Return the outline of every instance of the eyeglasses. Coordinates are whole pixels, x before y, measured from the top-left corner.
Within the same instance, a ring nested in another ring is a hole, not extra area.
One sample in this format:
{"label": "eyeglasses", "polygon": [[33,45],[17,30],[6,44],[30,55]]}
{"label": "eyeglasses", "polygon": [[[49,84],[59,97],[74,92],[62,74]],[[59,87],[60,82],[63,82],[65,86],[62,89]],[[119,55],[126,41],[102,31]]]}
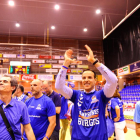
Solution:
{"label": "eyeglasses", "polygon": [[42,88],[42,90],[47,90],[49,88]]}

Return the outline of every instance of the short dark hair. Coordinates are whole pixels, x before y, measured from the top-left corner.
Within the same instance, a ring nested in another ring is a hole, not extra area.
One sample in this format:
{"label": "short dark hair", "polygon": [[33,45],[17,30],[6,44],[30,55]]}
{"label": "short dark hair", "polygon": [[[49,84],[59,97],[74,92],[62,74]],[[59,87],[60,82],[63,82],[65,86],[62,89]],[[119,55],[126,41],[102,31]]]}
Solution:
{"label": "short dark hair", "polygon": [[18,85],[17,79],[14,77],[10,75],[4,75],[4,77],[8,77],[12,79],[10,80],[11,86],[15,86],[15,88],[12,92],[12,94],[15,92]]}
{"label": "short dark hair", "polygon": [[21,91],[24,92],[24,88],[23,85],[18,85],[17,89],[18,88],[20,88]]}
{"label": "short dark hair", "polygon": [[94,73],[94,78],[96,78],[96,72],[92,70],[88,69],[87,69],[85,70],[84,70],[82,74],[86,71],[90,71]]}

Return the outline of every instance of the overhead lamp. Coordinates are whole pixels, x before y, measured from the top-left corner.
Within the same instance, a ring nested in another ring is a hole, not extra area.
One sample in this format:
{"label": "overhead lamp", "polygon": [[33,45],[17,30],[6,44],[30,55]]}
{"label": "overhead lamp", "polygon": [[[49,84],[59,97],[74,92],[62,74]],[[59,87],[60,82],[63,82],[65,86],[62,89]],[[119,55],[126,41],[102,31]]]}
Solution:
{"label": "overhead lamp", "polygon": [[118,77],[121,79],[122,79],[122,76]]}
{"label": "overhead lamp", "polygon": [[87,32],[87,28],[84,28],[83,31],[86,32]]}
{"label": "overhead lamp", "polygon": [[51,30],[52,28],[54,31],[55,27],[56,26],[51,26]]}
{"label": "overhead lamp", "polygon": [[57,10],[59,10],[60,6],[56,4],[54,8]]}
{"label": "overhead lamp", "polygon": [[10,6],[14,6],[15,4],[13,0],[9,0],[8,3]]}
{"label": "overhead lamp", "polygon": [[20,23],[19,25],[18,21],[15,25],[16,27],[20,27]]}
{"label": "overhead lamp", "polygon": [[96,12],[96,14],[100,14],[101,10],[100,12],[100,9],[97,9]]}

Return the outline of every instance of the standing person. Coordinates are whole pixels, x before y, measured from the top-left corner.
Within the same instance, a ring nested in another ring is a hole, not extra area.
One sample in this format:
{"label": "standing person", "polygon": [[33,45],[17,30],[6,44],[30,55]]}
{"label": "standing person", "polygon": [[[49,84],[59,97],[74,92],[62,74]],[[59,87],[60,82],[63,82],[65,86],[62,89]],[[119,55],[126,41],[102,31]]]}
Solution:
{"label": "standing person", "polygon": [[25,103],[27,100],[28,99],[30,98],[28,96],[24,94],[24,87],[22,85],[18,85],[14,94],[13,93],[13,98],[18,100],[19,101],[23,101]]}
{"label": "standing person", "polygon": [[135,127],[136,135],[140,137],[140,102],[139,100],[136,104],[135,108],[134,117],[133,121],[135,122]]}
{"label": "standing person", "polygon": [[[21,140],[21,122],[23,125],[23,127],[27,136],[28,140],[35,140],[35,137],[32,129],[30,123],[30,121],[27,108],[25,104],[22,102],[17,101],[17,100],[12,98],[12,94],[15,90],[18,84],[17,85],[17,80],[13,77],[8,75],[3,77],[0,80],[0,105],[2,108],[11,127],[13,131],[15,139],[17,140]],[[4,122],[0,114],[0,140],[12,140],[12,138],[9,133]]]}
{"label": "standing person", "polygon": [[60,133],[60,140],[65,140],[66,132],[68,127],[69,121],[65,115],[67,113],[68,109],[68,101],[65,97],[61,97],[61,108],[64,108],[62,109],[61,109],[60,116],[60,120],[62,125]]}
{"label": "standing person", "polygon": [[52,140],[59,140],[59,136],[60,124],[60,117],[61,103],[61,99],[59,94],[52,90],[52,83],[49,81],[44,81],[43,84],[43,90],[46,95],[50,98],[51,98],[54,104],[55,104],[56,116],[56,125],[54,130],[50,138]]}
{"label": "standing person", "polygon": [[116,88],[117,83],[117,79],[116,77],[107,67],[100,63],[94,57],[92,50],[86,44],[85,46],[87,50],[88,50],[89,54],[86,59],[93,64],[101,73],[105,78],[106,79],[106,83],[103,90],[97,91],[95,91],[95,87],[96,79],[95,81],[96,76],[95,72],[90,71],[92,70],[87,70],[83,72],[82,77],[82,83],[84,90],[85,91],[75,90],[74,90],[66,86],[65,85],[65,78],[68,67],[74,60],[71,59],[72,54],[72,50],[67,50],[65,53],[65,60],[62,67],[59,72],[58,77],[57,75],[55,86],[56,88],[59,92],[61,94],[65,97],[71,100],[74,104],[73,128],[72,131],[72,140],[81,140],[79,139],[86,140],[108,140],[106,124],[105,113],[105,108],[108,101],[109,101],[113,94]]}
{"label": "standing person", "polygon": [[[50,98],[45,95],[43,95],[42,90],[42,81],[36,79],[31,82],[31,91],[33,95],[34,96],[30,98],[26,101],[26,105],[27,105],[32,127],[36,138],[36,140],[49,140],[49,138],[51,135],[55,127],[56,123],[56,113],[54,104]],[[23,138],[26,140],[28,140],[24,132]]]}
{"label": "standing person", "polygon": [[126,124],[125,121],[123,113],[124,108],[123,110],[123,103],[120,99],[120,95],[117,89],[114,94],[112,99],[111,100],[111,113],[112,119],[114,122],[115,128],[116,140],[125,140],[124,129]]}

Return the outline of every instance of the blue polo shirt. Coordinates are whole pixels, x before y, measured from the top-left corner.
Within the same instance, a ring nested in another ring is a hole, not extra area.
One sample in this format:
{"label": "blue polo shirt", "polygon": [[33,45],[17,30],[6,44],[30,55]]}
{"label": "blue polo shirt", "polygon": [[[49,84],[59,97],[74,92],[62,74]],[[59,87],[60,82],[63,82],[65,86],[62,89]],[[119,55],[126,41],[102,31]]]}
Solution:
{"label": "blue polo shirt", "polygon": [[73,121],[72,138],[70,139],[75,140],[108,140],[107,131],[106,121],[105,116],[105,109],[106,105],[110,99],[105,96],[103,90],[91,92],[92,93],[86,93],[79,90],[73,90],[73,94],[71,98],[71,100],[74,104],[74,114],[72,117]]}
{"label": "blue polo shirt", "polygon": [[[11,99],[10,103],[4,108],[4,111],[7,118],[11,126],[14,133],[15,137],[16,140],[21,140],[21,124],[20,126],[21,122],[23,125],[30,123],[30,121],[27,108],[25,103],[21,102],[22,101],[18,101],[15,99]],[[1,115],[0,116],[0,140],[12,140],[12,139],[8,131],[7,130],[7,129]],[[0,101],[0,105],[3,107],[4,102],[1,99]]]}

